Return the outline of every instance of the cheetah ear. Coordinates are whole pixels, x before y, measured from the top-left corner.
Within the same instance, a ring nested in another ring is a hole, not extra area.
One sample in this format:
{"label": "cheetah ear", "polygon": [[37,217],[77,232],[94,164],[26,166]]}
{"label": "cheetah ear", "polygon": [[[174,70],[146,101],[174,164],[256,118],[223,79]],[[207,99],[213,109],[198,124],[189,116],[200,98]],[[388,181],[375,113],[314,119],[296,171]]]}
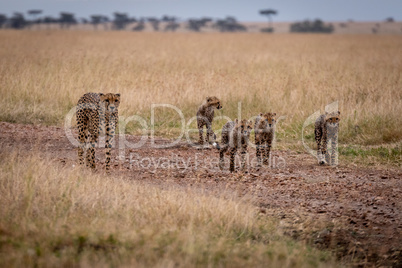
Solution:
{"label": "cheetah ear", "polygon": [[271,115],[276,116],[276,113],[274,113]]}
{"label": "cheetah ear", "polygon": [[263,113],[261,111],[259,115],[261,118],[263,115]]}
{"label": "cheetah ear", "polygon": [[116,97],[120,97],[120,93],[118,93],[114,95],[118,96]]}
{"label": "cheetah ear", "polygon": [[206,97],[207,102],[209,102],[213,99],[212,98],[208,96],[209,97]]}
{"label": "cheetah ear", "polygon": [[103,101],[107,98],[106,97],[103,93],[99,93],[100,99],[102,101]]}
{"label": "cheetah ear", "polygon": [[340,111],[338,111],[338,115],[340,115]]}
{"label": "cheetah ear", "polygon": [[234,122],[237,124],[238,124],[238,119],[236,118]]}

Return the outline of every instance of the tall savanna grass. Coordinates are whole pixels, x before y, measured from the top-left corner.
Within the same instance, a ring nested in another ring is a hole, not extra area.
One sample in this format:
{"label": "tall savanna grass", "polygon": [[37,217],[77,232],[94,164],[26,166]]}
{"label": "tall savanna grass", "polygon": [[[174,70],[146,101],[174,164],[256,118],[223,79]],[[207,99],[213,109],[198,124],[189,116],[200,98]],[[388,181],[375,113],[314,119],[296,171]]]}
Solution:
{"label": "tall savanna grass", "polygon": [[[0,31],[0,86],[1,100],[0,120],[28,123],[61,124],[65,115],[84,92],[118,92],[122,93],[121,115],[125,117],[136,114],[145,117],[149,123],[151,104],[172,104],[182,110],[187,120],[194,116],[198,107],[206,96],[213,95],[221,98],[224,109],[216,115],[228,116],[232,119],[238,117],[238,102],[242,103],[242,117],[247,118],[263,111],[272,111],[287,117],[278,128],[279,137],[286,139],[300,139],[301,127],[305,119],[317,110],[324,110],[325,105],[338,100],[342,118],[340,140],[344,143],[354,143],[369,145],[400,142],[402,138],[402,58],[399,53],[402,46],[402,36],[293,34],[231,34],[155,33],[56,31]],[[180,126],[179,116],[170,108],[156,110],[156,130],[162,133],[174,133]],[[225,123],[223,119],[213,125],[217,130]],[[129,131],[137,131],[134,125]]]}
{"label": "tall savanna grass", "polygon": [[300,243],[291,241],[277,230],[278,223],[258,214],[258,210],[246,200],[238,200],[222,193],[222,197],[209,196],[201,192],[188,189],[161,188],[116,177],[107,177],[77,168],[61,167],[49,159],[41,159],[37,156],[1,152],[0,158],[0,261],[3,267],[114,267],[118,266],[137,267],[268,267],[327,267],[333,264],[332,259],[328,253],[313,250]]}

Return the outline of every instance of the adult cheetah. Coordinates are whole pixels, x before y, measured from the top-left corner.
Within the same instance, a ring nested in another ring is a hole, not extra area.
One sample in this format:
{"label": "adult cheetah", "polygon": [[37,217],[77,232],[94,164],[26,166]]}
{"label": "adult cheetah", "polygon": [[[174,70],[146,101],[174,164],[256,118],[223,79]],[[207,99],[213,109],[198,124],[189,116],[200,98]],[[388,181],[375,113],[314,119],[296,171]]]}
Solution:
{"label": "adult cheetah", "polygon": [[[340,117],[340,112],[338,111],[336,112],[326,113],[319,116],[315,123],[315,138],[317,145],[317,158],[320,165],[323,165],[327,163],[331,165],[337,165],[337,156],[338,137]],[[329,139],[331,142],[331,155],[327,151],[327,143]]]}
{"label": "adult cheetah", "polygon": [[228,122],[223,126],[222,131],[222,145],[220,149],[220,159],[219,166],[222,170],[224,166],[224,154],[230,147],[230,172],[234,172],[234,165],[235,155],[238,149],[240,149],[241,159],[241,167],[244,172],[246,165],[246,156],[249,139],[250,134],[252,129],[252,122],[245,119],[239,121],[237,118],[235,121]]}
{"label": "adult cheetah", "polygon": [[[276,117],[276,113],[261,113],[256,119],[254,127],[255,131],[256,154],[257,160],[257,165],[260,166],[261,162],[265,165],[267,165],[270,156],[270,152],[275,136]],[[263,157],[263,162],[261,159],[261,154]]]}
{"label": "adult cheetah", "polygon": [[[106,170],[110,170],[110,160],[111,162],[110,154],[113,140],[118,121],[118,109],[120,102],[120,94],[106,93],[108,94],[98,93],[85,93],[79,100],[77,106],[77,121],[80,145],[78,148],[78,156],[80,165],[84,164],[84,150],[87,149],[86,159],[87,157],[87,165],[93,169],[95,169],[95,146],[98,140],[99,135],[101,131],[104,133],[106,129]],[[87,142],[89,137],[89,145]]]}
{"label": "adult cheetah", "polygon": [[216,97],[212,96],[214,97],[207,97],[203,103],[199,108],[196,114],[197,116],[197,126],[199,130],[199,142],[200,144],[204,144],[203,132],[203,128],[205,125],[207,130],[206,139],[209,144],[210,138],[212,138],[215,143],[216,139],[216,136],[212,129],[212,123],[214,116],[214,112],[215,108],[218,109],[222,109],[222,106],[220,100]]}

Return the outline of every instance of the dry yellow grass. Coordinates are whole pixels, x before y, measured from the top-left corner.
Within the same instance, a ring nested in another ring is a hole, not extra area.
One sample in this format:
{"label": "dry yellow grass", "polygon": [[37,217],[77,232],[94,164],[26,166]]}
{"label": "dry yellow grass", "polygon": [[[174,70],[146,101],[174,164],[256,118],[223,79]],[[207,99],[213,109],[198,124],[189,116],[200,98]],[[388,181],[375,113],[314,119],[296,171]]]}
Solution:
{"label": "dry yellow grass", "polygon": [[251,267],[296,267],[331,267],[333,263],[329,254],[314,250],[281,235],[276,222],[258,215],[258,210],[246,200],[237,200],[222,193],[222,198],[213,197],[190,189],[163,189],[142,183],[90,173],[88,170],[68,167],[62,168],[50,159],[41,159],[36,155],[23,155],[1,152],[0,157],[0,260],[3,267],[113,267],[119,266],[134,267]]}
{"label": "dry yellow grass", "polygon": [[[222,99],[224,110],[217,114],[237,118],[237,103],[242,101],[242,117],[250,117],[262,111],[274,111],[278,114],[288,116],[278,127],[278,137],[283,140],[300,139],[302,124],[309,115],[334,101],[338,101],[342,115],[340,139],[342,143],[355,143],[367,145],[401,142],[402,136],[402,76],[402,58],[399,51],[402,46],[402,36],[347,35],[235,34],[221,34],[102,32],[68,31],[0,31],[0,81],[1,105],[0,120],[30,123],[61,124],[65,115],[83,93],[91,91],[100,92],[120,92],[122,96],[121,115],[125,117],[135,114],[143,115],[149,123],[151,103],[165,103],[175,105],[182,110],[187,120],[193,116],[205,96],[215,95]],[[156,124],[161,133],[174,133],[181,124],[177,115],[173,110],[166,109],[164,114],[157,110]],[[214,129],[218,129],[225,123],[221,121],[214,124]],[[136,131],[133,126],[129,131]]]}

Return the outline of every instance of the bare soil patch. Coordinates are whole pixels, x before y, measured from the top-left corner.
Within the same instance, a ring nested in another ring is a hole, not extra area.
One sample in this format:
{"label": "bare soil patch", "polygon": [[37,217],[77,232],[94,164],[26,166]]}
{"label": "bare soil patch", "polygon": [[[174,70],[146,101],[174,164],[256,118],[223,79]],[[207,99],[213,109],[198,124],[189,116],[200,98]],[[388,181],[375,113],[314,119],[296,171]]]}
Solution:
{"label": "bare soil patch", "polygon": [[[162,187],[195,187],[212,194],[219,195],[228,191],[242,197],[251,197],[260,208],[261,216],[268,215],[278,218],[281,227],[285,233],[297,239],[304,240],[316,247],[333,250],[340,259],[361,266],[381,266],[402,267],[402,248],[401,244],[402,234],[402,170],[390,168],[364,168],[348,163],[341,163],[336,167],[319,166],[310,154],[291,151],[273,150],[271,167],[256,168],[252,167],[249,173],[236,172],[232,174],[228,172],[228,163],[224,172],[218,169],[218,151],[214,149],[202,149],[181,142],[170,148],[156,148],[148,138],[141,148],[125,149],[119,158],[118,150],[113,150],[113,158],[112,173],[130,180],[142,181]],[[77,165],[77,151],[67,138],[63,128],[16,124],[0,122],[0,145],[3,151],[18,150],[22,153],[32,151],[47,155],[64,165]],[[103,172],[104,164],[104,149],[96,149],[97,172]],[[125,135],[125,140],[131,144],[139,142],[141,137]],[[154,140],[156,145],[170,144],[171,140],[160,138]],[[116,138],[116,146],[118,149],[121,136]],[[256,152],[250,149],[250,156],[252,159]],[[77,132],[73,130],[75,138]]]}

